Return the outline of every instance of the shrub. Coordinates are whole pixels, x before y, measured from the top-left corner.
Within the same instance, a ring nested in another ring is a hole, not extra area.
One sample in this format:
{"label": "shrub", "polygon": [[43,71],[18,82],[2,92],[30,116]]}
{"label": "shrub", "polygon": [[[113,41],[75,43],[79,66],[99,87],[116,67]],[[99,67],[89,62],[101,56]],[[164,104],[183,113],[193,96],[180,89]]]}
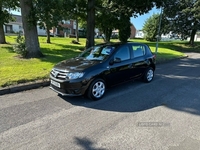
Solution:
{"label": "shrub", "polygon": [[19,34],[16,40],[17,44],[13,47],[15,53],[16,52],[18,54],[19,54],[24,58],[25,58],[28,52],[25,44],[25,40],[24,37],[23,37]]}

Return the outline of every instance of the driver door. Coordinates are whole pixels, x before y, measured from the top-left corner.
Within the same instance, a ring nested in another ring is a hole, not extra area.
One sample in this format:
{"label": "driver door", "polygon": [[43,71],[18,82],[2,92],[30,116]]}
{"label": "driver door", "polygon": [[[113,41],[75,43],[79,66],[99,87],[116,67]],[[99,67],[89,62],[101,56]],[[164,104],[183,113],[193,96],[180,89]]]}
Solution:
{"label": "driver door", "polygon": [[109,73],[107,77],[109,77],[109,82],[111,85],[115,85],[125,81],[129,80],[131,75],[131,55],[129,47],[125,45],[125,46],[120,47],[116,53],[115,53],[113,58],[114,60],[114,61],[109,67]]}

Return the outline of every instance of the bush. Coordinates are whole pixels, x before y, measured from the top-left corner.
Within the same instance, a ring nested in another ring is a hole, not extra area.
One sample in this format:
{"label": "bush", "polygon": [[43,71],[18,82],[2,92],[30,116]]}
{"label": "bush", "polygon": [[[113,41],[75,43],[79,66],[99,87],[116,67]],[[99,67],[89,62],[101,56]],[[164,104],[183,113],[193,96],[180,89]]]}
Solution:
{"label": "bush", "polygon": [[19,34],[16,40],[17,44],[13,47],[15,53],[16,52],[18,54],[20,54],[24,59],[26,57],[28,52],[25,44],[25,40],[24,37],[23,37]]}

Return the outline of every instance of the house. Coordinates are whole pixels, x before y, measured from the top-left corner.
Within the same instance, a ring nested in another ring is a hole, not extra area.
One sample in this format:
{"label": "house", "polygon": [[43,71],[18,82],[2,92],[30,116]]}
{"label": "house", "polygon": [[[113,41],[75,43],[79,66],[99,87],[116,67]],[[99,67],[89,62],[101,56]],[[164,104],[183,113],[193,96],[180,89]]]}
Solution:
{"label": "house", "polygon": [[19,15],[12,15],[15,20],[16,21],[11,21],[8,23],[4,25],[4,29],[5,33],[16,33],[23,32],[22,23],[22,17]]}
{"label": "house", "polygon": [[130,27],[131,29],[131,33],[130,38],[135,38],[136,34],[136,29],[134,25],[132,23]]}
{"label": "house", "polygon": [[[197,33],[194,38],[194,41],[200,41],[200,33]],[[190,37],[189,38],[188,36],[187,41],[190,41]]]}
{"label": "house", "polygon": [[[58,35],[64,37],[64,36],[66,37],[75,36],[76,25],[76,21],[74,20],[69,20],[67,21],[63,20],[62,23],[59,23],[60,27],[61,28],[52,28],[52,30],[50,30],[50,34],[53,35]],[[21,15],[12,15],[15,19],[14,21],[10,21],[9,23],[4,25],[4,29],[5,33],[9,34],[10,33],[23,33],[23,30],[22,19]],[[46,36],[47,34],[45,29],[41,29],[38,25],[37,27],[37,31],[39,36]],[[79,30],[79,36],[84,36],[84,30],[80,29]]]}
{"label": "house", "polygon": [[144,32],[141,30],[137,30],[136,33],[135,38],[144,38]]}
{"label": "house", "polygon": [[[21,15],[12,15],[12,16],[14,19],[14,21],[10,21],[10,22],[4,25],[4,30],[6,34],[15,33],[23,33],[23,28],[22,19]],[[38,35],[47,35],[46,32],[46,30],[42,29],[38,26],[37,27]]]}
{"label": "house", "polygon": [[[50,30],[50,34],[55,36],[68,37],[75,37],[76,31],[76,21],[71,19],[69,20],[62,20],[59,24],[60,27],[55,27]],[[23,30],[22,19],[21,15],[13,15],[13,16],[15,19],[15,21],[12,21],[7,24],[4,25],[4,29],[5,33],[9,34],[10,33],[23,33]],[[45,29],[41,29],[38,25],[37,27],[38,35],[41,36],[46,36],[47,34]],[[130,38],[135,38],[136,34],[136,29],[133,24],[130,27],[131,31]],[[79,37],[85,37],[85,30],[79,28]],[[112,33],[112,35],[118,36],[119,32],[119,30],[114,30]],[[95,28],[95,34],[96,32],[97,28],[96,30]]]}
{"label": "house", "polygon": [[75,30],[76,26],[76,22],[73,20],[61,20],[63,21],[59,23],[60,28],[59,26],[59,28],[55,28],[53,29],[56,35],[63,37],[66,37],[75,36],[76,31]]}

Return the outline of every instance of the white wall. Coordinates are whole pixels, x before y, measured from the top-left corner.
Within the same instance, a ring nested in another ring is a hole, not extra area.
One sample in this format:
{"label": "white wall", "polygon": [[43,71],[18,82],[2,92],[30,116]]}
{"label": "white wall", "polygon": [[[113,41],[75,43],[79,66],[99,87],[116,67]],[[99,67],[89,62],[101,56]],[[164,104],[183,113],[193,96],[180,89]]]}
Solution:
{"label": "white wall", "polygon": [[38,28],[40,27],[38,25],[37,28],[38,35],[43,35],[41,36],[47,35],[46,30]]}
{"label": "white wall", "polygon": [[135,37],[138,38],[144,38],[144,32],[142,31],[136,31],[136,33]]}
{"label": "white wall", "polygon": [[[200,36],[195,35],[194,41],[200,41]],[[190,41],[190,38],[187,38],[188,41]]]}
{"label": "white wall", "polygon": [[13,24],[12,27],[14,32],[18,32],[23,30],[21,25],[17,25]]}

